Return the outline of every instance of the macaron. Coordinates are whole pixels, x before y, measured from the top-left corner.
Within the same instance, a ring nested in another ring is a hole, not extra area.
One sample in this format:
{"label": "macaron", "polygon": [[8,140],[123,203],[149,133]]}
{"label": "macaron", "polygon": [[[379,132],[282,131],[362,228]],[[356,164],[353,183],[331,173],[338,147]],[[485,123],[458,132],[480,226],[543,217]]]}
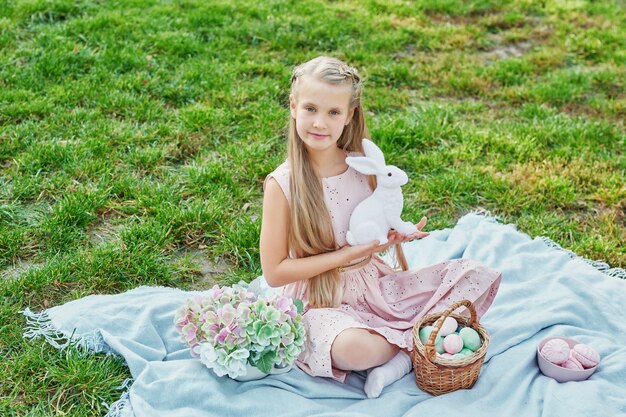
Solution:
{"label": "macaron", "polygon": [[558,338],[548,340],[541,349],[541,353],[546,360],[555,364],[559,365],[565,362],[569,357],[570,352],[570,348],[567,342]]}
{"label": "macaron", "polygon": [[457,333],[453,333],[446,336],[443,340],[443,347],[445,351],[450,354],[455,354],[460,352],[463,348],[463,339]]}
{"label": "macaron", "polygon": [[572,349],[572,357],[576,359],[584,368],[591,368],[597,365],[600,361],[600,357],[598,353],[594,349],[589,346],[585,344],[576,344]]}
{"label": "macaron", "polygon": [[573,354],[574,350],[570,350],[570,354],[568,359],[560,365],[561,367],[569,369],[578,370],[582,370],[584,369],[581,363],[575,358]]}
{"label": "macaron", "polygon": [[457,320],[452,317],[446,317],[440,329],[439,334],[440,335],[444,337],[451,334],[455,332],[458,326]]}
{"label": "macaron", "polygon": [[469,349],[475,351],[480,347],[482,343],[479,334],[475,330],[470,327],[463,327],[459,333],[460,337],[462,338],[464,347]]}

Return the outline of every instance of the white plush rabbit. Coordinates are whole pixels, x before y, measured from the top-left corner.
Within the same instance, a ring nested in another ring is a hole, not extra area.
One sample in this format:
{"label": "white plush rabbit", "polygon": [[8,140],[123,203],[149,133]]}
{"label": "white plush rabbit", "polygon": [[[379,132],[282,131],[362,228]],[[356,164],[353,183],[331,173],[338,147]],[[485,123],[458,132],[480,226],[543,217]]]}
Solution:
{"label": "white plush rabbit", "polygon": [[417,229],[415,224],[403,221],[400,216],[403,208],[403,197],[401,187],[408,182],[408,177],[405,172],[394,166],[385,164],[384,154],[374,143],[367,139],[363,139],[364,156],[346,157],[346,163],[359,172],[368,175],[376,175],[377,187],[371,195],[356,206],[351,216],[346,239],[350,245],[366,244],[378,239],[381,245],[388,242],[387,236],[390,229],[394,229],[403,234],[415,233]]}

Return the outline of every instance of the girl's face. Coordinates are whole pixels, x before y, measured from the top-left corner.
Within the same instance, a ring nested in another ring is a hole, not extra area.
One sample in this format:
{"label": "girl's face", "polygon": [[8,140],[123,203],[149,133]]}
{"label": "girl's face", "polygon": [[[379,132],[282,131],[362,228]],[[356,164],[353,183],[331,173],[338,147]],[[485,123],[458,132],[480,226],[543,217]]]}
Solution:
{"label": "girl's face", "polygon": [[345,126],[350,122],[354,113],[354,108],[350,108],[351,87],[347,85],[333,85],[307,77],[302,77],[299,81],[297,93],[290,96],[290,106],[291,116],[295,120],[297,133],[308,149],[321,151],[334,148],[341,135]]}

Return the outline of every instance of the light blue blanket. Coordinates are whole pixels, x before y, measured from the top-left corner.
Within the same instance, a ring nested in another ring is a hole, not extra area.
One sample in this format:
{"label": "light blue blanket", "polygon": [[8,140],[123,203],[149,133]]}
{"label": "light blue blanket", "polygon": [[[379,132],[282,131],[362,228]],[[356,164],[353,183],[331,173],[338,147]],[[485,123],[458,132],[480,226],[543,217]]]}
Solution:
{"label": "light blue blanket", "polygon": [[[467,214],[454,228],[433,232],[428,238],[405,245],[411,266],[417,267],[452,258],[472,258],[503,272],[502,284],[494,303],[481,322],[490,333],[491,342],[480,377],[473,388],[435,397],[420,391],[415,385],[412,373],[385,389],[379,399],[367,399],[363,392],[363,374],[353,373],[344,384],[321,378],[311,378],[297,368],[286,374],[243,383],[215,376],[196,359],[192,359],[172,327],[173,313],[192,293],[166,288],[142,287],[123,294],[90,296],[37,314],[25,311],[28,323],[26,337],[45,336],[48,341],[62,348],[59,335],[72,336],[90,349],[116,353],[124,358],[134,379],[119,401],[111,406],[108,416],[142,417],[313,416],[353,417],[374,416],[551,416],[626,416],[626,283],[624,270],[610,269],[604,264],[591,264],[541,238],[532,239],[510,226],[481,215]],[[597,348],[602,358],[599,370],[586,381],[559,383],[541,374],[536,363],[536,346],[541,339],[550,335],[570,337]]]}

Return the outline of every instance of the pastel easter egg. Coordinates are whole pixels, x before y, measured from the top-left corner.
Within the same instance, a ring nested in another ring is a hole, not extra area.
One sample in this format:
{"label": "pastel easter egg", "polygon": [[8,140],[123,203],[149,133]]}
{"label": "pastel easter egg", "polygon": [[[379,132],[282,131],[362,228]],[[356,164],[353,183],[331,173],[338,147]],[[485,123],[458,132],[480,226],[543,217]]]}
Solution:
{"label": "pastel easter egg", "polygon": [[569,358],[570,352],[570,348],[567,342],[559,338],[555,338],[550,340],[545,343],[540,352],[546,360],[555,364],[559,365],[565,362]]}
{"label": "pastel easter egg", "polygon": [[597,365],[600,361],[600,357],[598,353],[594,349],[589,346],[585,344],[576,344],[573,348],[572,356],[585,368],[591,368]]}
{"label": "pastel easter egg", "polygon": [[444,338],[439,335],[438,334],[435,340],[435,348],[437,353],[441,353],[441,354],[445,352],[444,346],[443,344]]}
{"label": "pastel easter egg", "polygon": [[443,345],[444,349],[447,353],[454,354],[460,352],[463,348],[463,342],[462,338],[458,335],[453,333],[446,336],[443,340]]}
{"label": "pastel easter egg", "polygon": [[475,351],[480,347],[482,343],[479,334],[473,329],[469,327],[464,327],[459,334],[463,341],[464,347],[469,349]]}
{"label": "pastel easter egg", "polygon": [[426,346],[427,341],[431,334],[434,327],[429,325],[429,326],[422,327],[419,331],[419,338],[422,344]]}
{"label": "pastel easter egg", "polygon": [[439,334],[440,335],[444,337],[455,332],[458,326],[457,320],[452,317],[447,317],[444,321],[440,329]]}
{"label": "pastel easter egg", "polygon": [[442,358],[451,359],[453,358],[453,355],[448,353],[444,353],[446,352],[442,353],[437,353],[437,356]]}
{"label": "pastel easter egg", "polygon": [[465,347],[457,354],[459,354],[465,357],[472,355],[475,352],[470,349]]}

